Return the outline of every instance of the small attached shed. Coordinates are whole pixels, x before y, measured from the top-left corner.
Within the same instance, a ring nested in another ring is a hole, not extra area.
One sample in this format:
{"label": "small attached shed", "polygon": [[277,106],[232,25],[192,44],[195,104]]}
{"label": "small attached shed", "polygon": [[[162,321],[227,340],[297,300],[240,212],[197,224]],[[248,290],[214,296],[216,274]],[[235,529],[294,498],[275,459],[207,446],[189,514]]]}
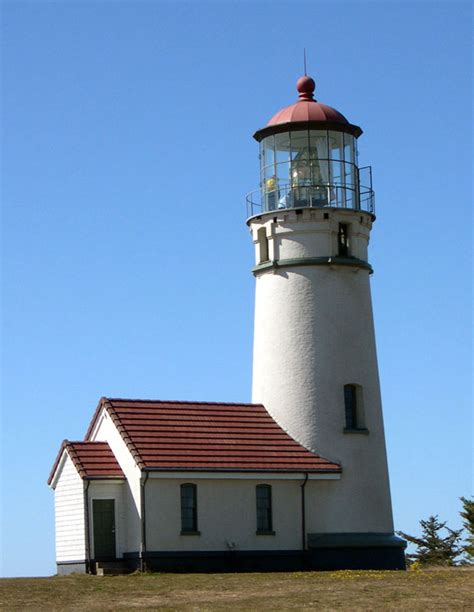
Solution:
{"label": "small attached shed", "polygon": [[125,480],[124,474],[107,442],[73,442],[64,440],[52,469],[48,482],[55,494],[56,546],[56,555],[59,573],[86,572],[90,570],[88,566],[90,558],[106,560],[120,558],[123,553],[123,542],[115,535],[124,534],[124,529],[120,527],[123,522],[123,491]]}

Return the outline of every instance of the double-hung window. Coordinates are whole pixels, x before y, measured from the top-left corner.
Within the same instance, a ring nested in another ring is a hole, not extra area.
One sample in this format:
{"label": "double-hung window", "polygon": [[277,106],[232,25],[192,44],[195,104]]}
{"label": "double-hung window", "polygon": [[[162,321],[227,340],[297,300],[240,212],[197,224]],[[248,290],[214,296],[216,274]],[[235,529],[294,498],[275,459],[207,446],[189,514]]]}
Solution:
{"label": "double-hung window", "polygon": [[272,491],[270,485],[262,484],[256,486],[256,501],[257,523],[257,534],[264,534],[271,535],[273,534],[272,519]]}
{"label": "double-hung window", "polygon": [[197,523],[197,488],[195,484],[187,483],[181,485],[181,534],[198,534]]}

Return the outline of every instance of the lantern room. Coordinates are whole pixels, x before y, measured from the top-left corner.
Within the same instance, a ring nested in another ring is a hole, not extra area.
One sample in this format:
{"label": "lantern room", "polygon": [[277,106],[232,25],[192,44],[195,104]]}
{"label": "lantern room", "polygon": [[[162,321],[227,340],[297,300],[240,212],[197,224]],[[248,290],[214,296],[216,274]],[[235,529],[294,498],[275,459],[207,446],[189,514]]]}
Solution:
{"label": "lantern room", "polygon": [[296,82],[300,100],[275,114],[265,127],[253,135],[260,145],[260,188],[247,196],[248,217],[280,209],[311,207],[330,207],[363,210],[374,215],[374,198],[370,167],[359,168],[357,156],[357,138],[363,133],[359,127],[351,124],[343,115],[333,108],[314,100],[315,81],[306,75]]}

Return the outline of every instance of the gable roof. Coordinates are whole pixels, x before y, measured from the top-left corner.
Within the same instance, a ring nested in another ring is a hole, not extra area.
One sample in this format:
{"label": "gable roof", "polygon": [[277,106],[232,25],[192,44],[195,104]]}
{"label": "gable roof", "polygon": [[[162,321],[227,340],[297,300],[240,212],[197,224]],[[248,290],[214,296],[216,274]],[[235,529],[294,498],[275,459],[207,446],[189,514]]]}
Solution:
{"label": "gable roof", "polygon": [[64,451],[66,450],[74,464],[81,478],[86,479],[121,478],[125,478],[124,474],[107,442],[94,442],[74,441],[64,440],[62,444],[52,469],[48,481],[48,486],[52,482]]}
{"label": "gable roof", "polygon": [[288,435],[273,419],[262,405],[250,404],[140,400],[102,398],[86,434],[86,441],[91,435],[101,411],[105,409],[119,431],[141,470],[261,471],[282,472],[341,472],[341,466],[306,449]]}

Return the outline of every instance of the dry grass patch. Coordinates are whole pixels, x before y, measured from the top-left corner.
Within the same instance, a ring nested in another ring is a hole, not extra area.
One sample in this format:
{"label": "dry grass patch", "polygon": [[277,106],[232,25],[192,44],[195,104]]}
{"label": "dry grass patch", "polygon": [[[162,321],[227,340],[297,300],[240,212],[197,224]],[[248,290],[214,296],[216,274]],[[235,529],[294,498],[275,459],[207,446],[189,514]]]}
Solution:
{"label": "dry grass patch", "polygon": [[474,610],[474,570],[467,568],[440,568],[436,569],[403,572],[367,571],[224,574],[138,574],[128,576],[102,577],[75,575],[61,577],[4,579],[0,581],[0,599],[3,610],[127,610],[139,609],[171,611],[176,610],[220,611],[233,609],[241,611],[309,609],[330,610]]}

